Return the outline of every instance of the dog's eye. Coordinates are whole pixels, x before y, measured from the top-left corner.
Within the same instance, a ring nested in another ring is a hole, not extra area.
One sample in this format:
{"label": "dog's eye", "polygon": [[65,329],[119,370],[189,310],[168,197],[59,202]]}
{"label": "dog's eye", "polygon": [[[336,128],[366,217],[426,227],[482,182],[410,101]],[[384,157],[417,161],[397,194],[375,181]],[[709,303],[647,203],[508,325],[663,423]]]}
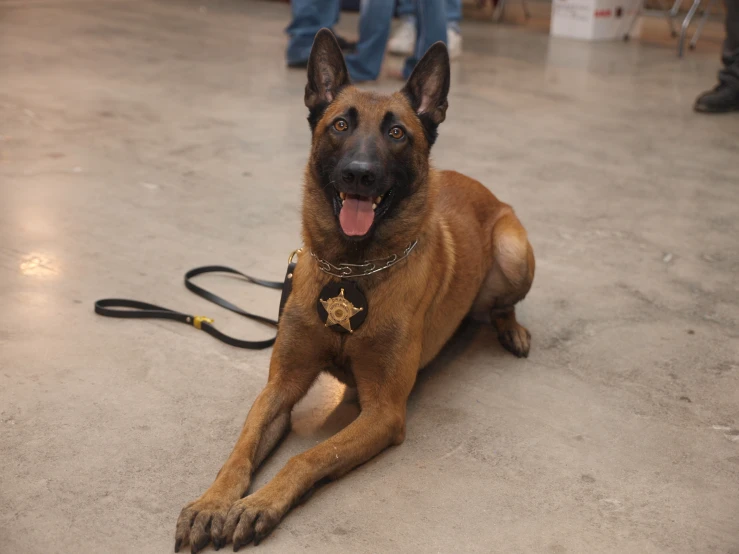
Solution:
{"label": "dog's eye", "polygon": [[400,140],[404,135],[405,134],[402,128],[396,126],[392,128],[391,128],[389,132],[389,134],[392,138],[396,140]]}
{"label": "dog's eye", "polygon": [[345,132],[348,128],[348,123],[343,119],[338,119],[334,124],[334,129],[340,132]]}

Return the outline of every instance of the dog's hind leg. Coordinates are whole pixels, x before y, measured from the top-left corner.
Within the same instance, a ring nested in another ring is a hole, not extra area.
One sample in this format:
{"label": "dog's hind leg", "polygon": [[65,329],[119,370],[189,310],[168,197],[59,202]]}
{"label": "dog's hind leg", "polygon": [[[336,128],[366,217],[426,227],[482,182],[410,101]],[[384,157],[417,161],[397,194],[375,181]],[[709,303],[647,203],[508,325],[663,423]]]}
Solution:
{"label": "dog's hind leg", "polygon": [[491,315],[494,321],[500,343],[507,350],[519,357],[528,357],[530,348],[531,334],[526,328],[517,322],[515,314],[515,308],[511,307],[502,312],[498,309],[494,309]]}
{"label": "dog's hind leg", "polygon": [[492,230],[492,242],[493,264],[484,281],[473,306],[472,315],[491,321],[495,326],[502,346],[519,357],[528,357],[531,336],[527,329],[517,322],[515,314],[515,304],[523,299],[530,289],[534,278],[535,262],[532,248],[526,236],[528,235],[511,208],[505,208],[505,212],[496,220]]}

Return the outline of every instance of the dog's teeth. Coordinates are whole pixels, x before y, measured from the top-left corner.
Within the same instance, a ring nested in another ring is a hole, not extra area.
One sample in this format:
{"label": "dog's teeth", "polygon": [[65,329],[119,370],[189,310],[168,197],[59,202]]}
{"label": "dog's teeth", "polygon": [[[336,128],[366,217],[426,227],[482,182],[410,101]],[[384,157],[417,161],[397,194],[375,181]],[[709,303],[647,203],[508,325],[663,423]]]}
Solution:
{"label": "dog's teeth", "polygon": [[379,196],[374,199],[374,200],[376,204],[379,204],[382,200],[382,196]]}
{"label": "dog's teeth", "polygon": [[346,196],[346,193],[342,192],[340,192],[339,195],[342,201],[345,200]]}
{"label": "dog's teeth", "polygon": [[377,207],[377,204],[375,203],[372,204],[372,208],[374,211]]}

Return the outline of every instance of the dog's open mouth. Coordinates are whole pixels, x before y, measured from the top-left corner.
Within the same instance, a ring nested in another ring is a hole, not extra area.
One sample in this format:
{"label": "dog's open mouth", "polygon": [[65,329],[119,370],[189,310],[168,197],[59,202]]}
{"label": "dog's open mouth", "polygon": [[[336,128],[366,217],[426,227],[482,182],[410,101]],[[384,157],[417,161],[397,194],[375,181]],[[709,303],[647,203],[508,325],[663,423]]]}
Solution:
{"label": "dog's open mouth", "polygon": [[390,196],[389,192],[375,197],[371,197],[348,193],[338,192],[337,200],[339,209],[338,213],[340,226],[345,235],[358,238],[367,235],[370,231],[377,218],[381,217],[386,210],[387,204],[387,197]]}

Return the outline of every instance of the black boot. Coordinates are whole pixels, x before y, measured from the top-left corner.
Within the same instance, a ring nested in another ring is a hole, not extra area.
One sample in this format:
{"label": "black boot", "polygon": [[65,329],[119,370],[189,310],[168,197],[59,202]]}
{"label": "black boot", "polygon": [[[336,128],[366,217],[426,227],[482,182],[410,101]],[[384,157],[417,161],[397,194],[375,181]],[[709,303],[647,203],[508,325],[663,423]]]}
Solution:
{"label": "black boot", "polygon": [[[334,35],[338,43],[340,48],[344,54],[355,53],[357,46],[357,42],[348,40],[343,37],[339,35]],[[308,59],[291,62],[287,64],[289,68],[302,69],[307,68]]]}
{"label": "black boot", "polygon": [[733,111],[739,111],[739,86],[732,86],[725,83],[720,83],[715,88],[700,95],[695,102],[694,109],[696,112],[707,113],[725,113]]}
{"label": "black boot", "polygon": [[335,36],[340,48],[344,54],[351,53],[355,53],[357,46],[357,42],[348,40],[341,36],[337,34]]}

